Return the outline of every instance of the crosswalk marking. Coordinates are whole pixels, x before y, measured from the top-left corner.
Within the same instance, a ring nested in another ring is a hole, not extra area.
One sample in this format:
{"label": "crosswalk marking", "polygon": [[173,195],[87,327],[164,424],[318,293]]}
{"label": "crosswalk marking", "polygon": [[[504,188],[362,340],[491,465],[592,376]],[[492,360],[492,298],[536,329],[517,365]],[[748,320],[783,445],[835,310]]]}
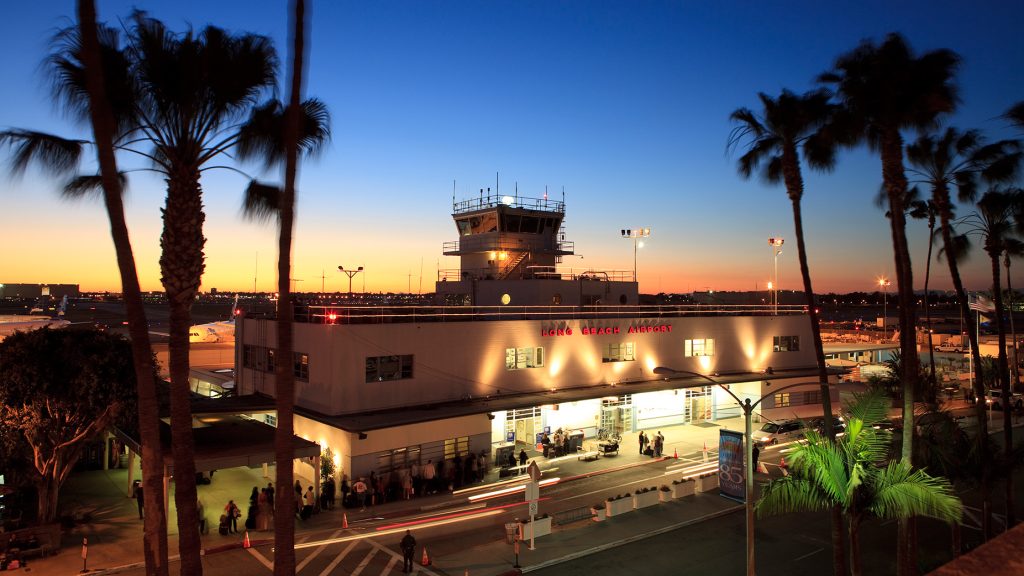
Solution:
{"label": "crosswalk marking", "polygon": [[354,540],[340,553],[335,558],[320,574],[319,576],[328,576],[334,569],[344,558],[358,543],[360,541]]}
{"label": "crosswalk marking", "polygon": [[376,548],[371,548],[370,552],[356,568],[353,572],[351,576],[359,576],[371,561],[373,557],[378,551]]}
{"label": "crosswalk marking", "polygon": [[[394,560],[398,560],[402,558],[395,552],[379,544],[373,540],[368,540],[366,541],[379,550],[392,556]],[[421,573],[426,574],[429,576],[440,576],[439,574],[423,566],[417,566],[414,561],[413,569],[413,573]]]}
{"label": "crosswalk marking", "polygon": [[389,562],[381,572],[379,576],[386,576],[391,573],[392,570],[398,561],[398,557],[393,555],[392,555]]}
{"label": "crosswalk marking", "polygon": [[269,570],[273,572],[274,567],[272,562],[271,562],[254,548],[248,548],[247,551],[258,561],[262,564]]}
{"label": "crosswalk marking", "polygon": [[[301,572],[306,565],[310,562],[324,550],[326,546],[319,547],[310,554],[303,559],[296,567],[296,573]],[[343,530],[339,529],[332,534],[330,538],[332,539],[337,537]]]}

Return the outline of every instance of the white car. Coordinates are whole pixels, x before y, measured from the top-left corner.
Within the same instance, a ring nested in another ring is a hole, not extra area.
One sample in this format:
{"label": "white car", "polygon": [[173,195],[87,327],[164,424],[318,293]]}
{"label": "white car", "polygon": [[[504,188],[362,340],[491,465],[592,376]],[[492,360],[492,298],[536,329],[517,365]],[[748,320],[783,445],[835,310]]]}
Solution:
{"label": "white car", "polygon": [[804,437],[804,423],[798,420],[790,420],[778,423],[770,422],[764,424],[760,430],[753,433],[754,444],[763,447],[799,439]]}
{"label": "white car", "polygon": [[[1001,410],[1005,408],[1002,395],[1002,391],[998,389],[991,389],[986,392],[986,403],[990,409]],[[1019,410],[1024,409],[1024,395],[1011,392],[1010,404],[1014,410]]]}
{"label": "white car", "polygon": [[951,344],[942,344],[934,347],[934,351],[939,352],[956,353],[960,353],[965,350],[960,346]]}

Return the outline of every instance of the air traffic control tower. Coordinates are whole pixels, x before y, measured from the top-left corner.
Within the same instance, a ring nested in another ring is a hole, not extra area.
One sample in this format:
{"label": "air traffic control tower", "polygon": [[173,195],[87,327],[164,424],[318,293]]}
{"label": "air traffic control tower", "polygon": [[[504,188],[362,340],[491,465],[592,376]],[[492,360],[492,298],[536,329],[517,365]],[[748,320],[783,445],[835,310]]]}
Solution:
{"label": "air traffic control tower", "polygon": [[501,196],[481,189],[479,197],[458,202],[453,199],[453,217],[460,239],[444,243],[443,254],[460,258],[460,269],[439,270],[436,292],[439,304],[485,306],[565,306],[638,305],[638,285],[629,271],[613,271],[559,267],[565,257],[575,255],[573,242],[564,240],[565,202],[542,198],[529,198],[516,195]]}

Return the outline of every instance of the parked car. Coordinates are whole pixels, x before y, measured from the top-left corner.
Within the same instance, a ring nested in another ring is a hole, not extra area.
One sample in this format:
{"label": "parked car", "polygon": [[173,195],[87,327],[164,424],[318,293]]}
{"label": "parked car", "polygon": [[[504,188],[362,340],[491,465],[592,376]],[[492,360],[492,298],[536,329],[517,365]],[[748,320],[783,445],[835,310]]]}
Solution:
{"label": "parked car", "polygon": [[754,444],[762,447],[764,446],[773,445],[798,439],[803,437],[804,426],[803,422],[796,420],[790,420],[782,422],[769,422],[763,425],[761,429],[753,434]]}
{"label": "parked car", "polygon": [[[998,410],[1003,410],[1006,404],[1003,402],[1002,391],[998,389],[991,389],[986,392],[985,399],[989,409]],[[1017,393],[1011,393],[1010,404],[1014,410],[1020,410],[1024,409],[1024,395]]]}
{"label": "parked car", "polygon": [[[824,434],[824,427],[825,421],[824,417],[813,418],[809,423],[810,426],[820,434]],[[841,417],[833,416],[832,420],[834,429],[836,434],[841,434],[845,432],[845,423]]]}
{"label": "parked car", "polygon": [[965,349],[961,346],[952,344],[941,344],[934,347],[934,351],[939,352],[955,353],[959,353],[964,352]]}

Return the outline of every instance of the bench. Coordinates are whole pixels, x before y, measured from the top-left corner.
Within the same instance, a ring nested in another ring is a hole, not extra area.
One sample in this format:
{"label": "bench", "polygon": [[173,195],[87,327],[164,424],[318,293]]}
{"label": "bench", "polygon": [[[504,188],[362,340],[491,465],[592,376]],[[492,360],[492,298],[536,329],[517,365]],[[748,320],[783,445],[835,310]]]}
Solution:
{"label": "bench", "polygon": [[601,455],[600,451],[592,450],[590,451],[581,451],[577,453],[578,459],[580,461],[596,461]]}
{"label": "bench", "polygon": [[56,553],[60,546],[60,524],[50,524],[25,528],[0,534],[0,552],[22,558],[26,558],[31,556],[40,557]]}

